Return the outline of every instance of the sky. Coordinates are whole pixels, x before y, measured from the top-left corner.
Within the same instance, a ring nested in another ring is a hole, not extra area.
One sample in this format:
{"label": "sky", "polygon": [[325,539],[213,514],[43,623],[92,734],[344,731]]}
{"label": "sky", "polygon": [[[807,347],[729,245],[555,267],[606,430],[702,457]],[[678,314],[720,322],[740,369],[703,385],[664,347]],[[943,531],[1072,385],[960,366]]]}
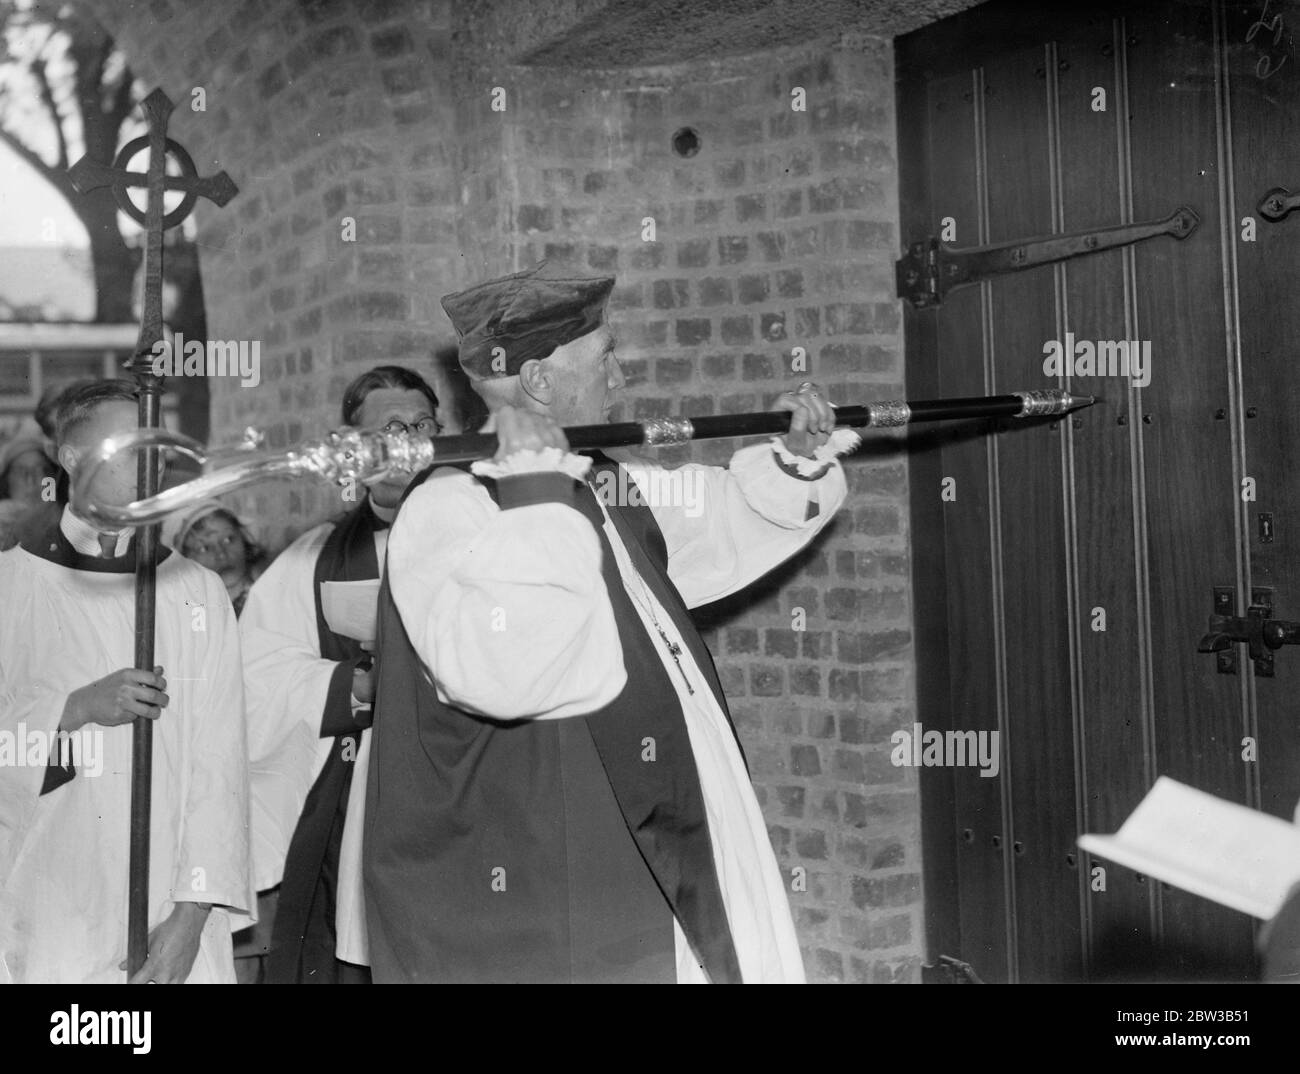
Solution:
{"label": "sky", "polygon": [[87,247],[89,243],[85,229],[58,192],[6,146],[0,144],[0,246],[36,246],[51,242],[57,245]]}
{"label": "sky", "polygon": [[[93,281],[88,258],[89,243],[86,230],[59,193],[35,171],[6,146],[0,144],[0,300],[14,307],[34,306],[46,310],[45,316],[83,320],[94,316]],[[81,256],[66,256],[72,251]]]}

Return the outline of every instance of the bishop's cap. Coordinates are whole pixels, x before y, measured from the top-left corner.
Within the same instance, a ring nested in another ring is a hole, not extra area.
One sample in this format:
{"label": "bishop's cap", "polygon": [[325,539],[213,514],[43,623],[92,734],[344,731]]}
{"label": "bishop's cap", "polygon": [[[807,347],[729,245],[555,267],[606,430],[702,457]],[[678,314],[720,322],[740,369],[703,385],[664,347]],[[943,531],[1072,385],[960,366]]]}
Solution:
{"label": "bishop's cap", "polygon": [[543,266],[492,280],[444,297],[440,301],[459,337],[459,361],[466,374],[475,379],[492,379],[517,375],[521,367],[530,360],[547,358],[555,349],[596,330],[603,321],[605,305],[616,280],[612,277],[558,279],[539,275]]}

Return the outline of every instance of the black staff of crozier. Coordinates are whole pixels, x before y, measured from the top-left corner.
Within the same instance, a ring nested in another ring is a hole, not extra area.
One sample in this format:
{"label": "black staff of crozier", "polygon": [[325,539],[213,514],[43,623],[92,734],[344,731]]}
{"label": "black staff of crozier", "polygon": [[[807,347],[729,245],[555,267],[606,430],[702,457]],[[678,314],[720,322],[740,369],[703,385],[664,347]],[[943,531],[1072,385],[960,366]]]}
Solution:
{"label": "black staff of crozier", "polygon": [[[392,470],[415,473],[435,464],[459,464],[492,457],[497,448],[496,434],[484,433],[426,438],[343,427],[278,454],[252,453],[168,490],[123,506],[100,503],[87,494],[99,465],[123,451],[145,448],[169,448],[209,468],[209,457],[195,440],[162,430],[145,430],[106,441],[79,466],[70,492],[76,510],[91,521],[118,528],[147,526],[196,502],[268,479],[310,477],[340,484],[373,482]],[[1096,402],[1093,396],[1075,396],[1057,389],[977,397],[913,401],[887,401],[836,407],[837,428],[896,427],[914,423],[966,418],[1009,417],[1028,418],[1061,415]],[[626,446],[664,446],[702,439],[785,433],[792,415],[785,410],[692,418],[672,418],[568,427],[564,431],[571,448],[577,451]]]}
{"label": "black staff of crozier", "polygon": [[[68,170],[69,182],[81,194],[109,186],[120,208],[145,228],[144,282],[141,324],[136,350],[127,367],[138,383],[139,421],[143,433],[158,432],[162,379],[153,372],[152,355],[164,336],[162,304],[163,262],[163,232],[180,224],[190,214],[200,195],[222,207],[239,191],[224,171],[210,178],[200,178],[188,153],[165,133],[174,103],[157,87],[140,103],[149,133],[124,145],[110,169],[86,155]],[[128,898],[128,975],[136,974],[148,957],[148,911],[152,752],[152,722],[138,717],[133,728]],[[135,667],[150,672],[154,667],[156,611],[156,574],[159,534],[157,528],[146,528],[138,540],[136,558]],[[140,496],[146,501],[156,492],[158,481],[157,452],[149,448],[138,462]],[[130,161],[146,148],[150,154],[147,173],[127,171]],[[184,190],[184,198],[172,212],[164,212],[164,194],[169,190]],[[144,212],[127,196],[130,187],[144,187],[148,193]],[[182,175],[169,176],[166,167],[169,156],[178,162]]]}

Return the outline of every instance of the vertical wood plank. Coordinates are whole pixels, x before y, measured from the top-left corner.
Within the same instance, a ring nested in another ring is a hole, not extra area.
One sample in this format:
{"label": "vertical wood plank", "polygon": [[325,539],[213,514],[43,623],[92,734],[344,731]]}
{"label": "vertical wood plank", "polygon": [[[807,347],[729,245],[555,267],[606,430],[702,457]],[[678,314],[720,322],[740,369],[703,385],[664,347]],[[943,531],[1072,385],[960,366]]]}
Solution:
{"label": "vertical wood plank", "polygon": [[[1071,448],[1079,604],[1075,611],[1080,651],[1078,767],[1081,779],[1079,830],[1105,832],[1117,830],[1153,782],[1152,748],[1143,717],[1147,641],[1139,610],[1144,579],[1137,542],[1134,437],[1142,427],[1118,423],[1121,416],[1132,422],[1127,377],[1072,377],[1071,391],[1099,396],[1103,402],[1075,415],[1067,432]],[[1067,231],[1112,225],[1126,219],[1127,98],[1122,76],[1122,39],[1116,44],[1116,20],[1093,16],[1057,48],[1062,226]],[[1139,973],[1150,963],[1152,940],[1150,891],[1105,862],[1110,881],[1102,891],[1092,891],[1089,870],[1078,863],[1082,852],[1070,847],[1064,854],[1076,863],[1090,923],[1090,976],[1102,979]],[[1126,292],[1125,251],[1111,251],[1064,264],[1064,327],[1079,341],[1132,339]]]}
{"label": "vertical wood plank", "polygon": [[[914,642],[919,670],[916,685],[918,719],[925,725],[942,726],[949,712],[949,626],[946,601],[945,506],[939,497],[944,470],[941,443],[934,428],[907,427],[911,533],[927,536],[912,543],[914,606],[928,609],[914,621]],[[927,961],[933,963],[942,955],[960,957],[963,945],[959,911],[961,892],[958,871],[958,835],[954,828],[955,802],[951,774],[945,768],[925,773],[920,781],[923,889]],[[900,206],[901,242],[919,241],[931,234],[936,223],[931,219],[930,90],[922,73],[908,68],[905,48],[898,55],[898,124],[900,184],[910,192]],[[933,313],[903,302],[906,386],[907,398],[935,398],[942,395],[937,357],[937,323]]]}
{"label": "vertical wood plank", "polygon": [[[1067,609],[1061,461],[1062,422],[1013,424],[996,439],[1000,496],[999,530],[1007,671],[1004,735],[1006,766],[999,778],[1014,805],[1003,845],[1013,870],[1020,980],[1040,981],[1076,978],[1081,974],[1081,945],[1076,874],[1064,862],[1076,836],[1069,623]],[[1041,45],[1001,53],[985,65],[988,142],[989,242],[1047,235],[1054,229],[1045,47]],[[998,278],[991,285],[995,343],[993,392],[1056,385],[1043,377],[1044,342],[1057,336],[1055,269],[1046,267]]]}
{"label": "vertical wood plank", "polygon": [[[1300,441],[1300,379],[1295,370],[1295,341],[1300,338],[1300,309],[1292,299],[1300,285],[1300,214],[1275,223],[1260,217],[1256,207],[1263,193],[1277,186],[1300,191],[1300,57],[1293,52],[1292,36],[1300,27],[1300,4],[1272,0],[1266,14],[1261,3],[1226,5],[1226,94],[1232,134],[1234,199],[1228,239],[1232,244],[1236,264],[1241,393],[1232,417],[1244,440],[1244,475],[1256,479],[1256,501],[1243,504],[1243,535],[1250,554],[1251,586],[1274,588],[1274,618],[1300,620],[1300,492],[1292,478],[1296,444]],[[1267,812],[1290,819],[1300,796],[1300,741],[1294,701],[1300,689],[1300,649],[1286,648],[1275,653],[1275,677],[1253,677],[1256,725],[1243,729],[1258,740],[1258,804]],[[1272,542],[1261,541],[1260,517],[1271,516]],[[1244,218],[1254,219],[1255,241],[1243,241]]]}
{"label": "vertical wood plank", "polygon": [[[1152,340],[1152,381],[1141,397],[1152,595],[1153,690],[1156,709],[1156,751],[1159,772],[1225,798],[1246,801],[1246,774],[1238,752],[1242,712],[1238,678],[1216,674],[1214,659],[1195,650],[1211,610],[1214,585],[1235,585],[1238,579],[1232,451],[1227,423],[1214,420],[1215,410],[1227,403],[1219,166],[1211,6],[1174,4],[1129,16],[1126,46],[1132,108],[1133,212],[1138,219],[1163,217],[1177,204],[1193,204],[1203,220],[1197,232],[1181,243],[1153,241],[1136,247],[1138,338]],[[1205,900],[1161,885],[1167,971],[1183,977],[1239,977],[1253,973],[1249,920]]]}
{"label": "vertical wood plank", "polygon": [[[989,583],[991,567],[987,422],[968,427],[966,439],[954,438],[943,451],[943,476],[955,482],[956,500],[944,504],[947,609],[950,620],[962,625],[950,635],[950,660],[953,671],[944,722],[934,729],[994,729],[998,726],[994,636],[990,628],[994,618],[994,594]],[[986,981],[1006,981],[1012,972],[1007,960],[1006,893],[1003,858],[993,841],[1003,838],[1001,783],[950,770],[955,803],[954,830],[958,847],[958,881],[962,893],[959,914],[963,956]],[[955,220],[957,244],[979,243],[980,207],[977,188],[975,79],[968,70],[931,83],[932,228],[938,233],[945,217]],[[983,313],[979,288],[970,288],[952,295],[940,310],[934,311],[940,396],[984,395]],[[972,620],[983,625],[971,630]]]}

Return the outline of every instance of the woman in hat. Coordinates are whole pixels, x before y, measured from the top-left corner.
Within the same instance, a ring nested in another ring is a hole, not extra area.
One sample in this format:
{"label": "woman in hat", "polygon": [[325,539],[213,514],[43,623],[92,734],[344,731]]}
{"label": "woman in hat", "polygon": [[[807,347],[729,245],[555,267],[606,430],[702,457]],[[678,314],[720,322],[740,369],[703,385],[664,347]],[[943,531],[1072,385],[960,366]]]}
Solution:
{"label": "woman in hat", "polygon": [[241,613],[250,587],[266,567],[268,559],[263,549],[253,539],[248,529],[233,512],[215,500],[208,500],[200,503],[178,520],[170,544],[188,558],[215,572],[221,577],[237,616]]}
{"label": "woman in hat", "polygon": [[52,492],[54,479],[59,469],[46,453],[44,439],[37,433],[23,431],[0,447],[0,551],[7,550],[19,542],[24,521],[47,501],[43,494],[47,488]]}

